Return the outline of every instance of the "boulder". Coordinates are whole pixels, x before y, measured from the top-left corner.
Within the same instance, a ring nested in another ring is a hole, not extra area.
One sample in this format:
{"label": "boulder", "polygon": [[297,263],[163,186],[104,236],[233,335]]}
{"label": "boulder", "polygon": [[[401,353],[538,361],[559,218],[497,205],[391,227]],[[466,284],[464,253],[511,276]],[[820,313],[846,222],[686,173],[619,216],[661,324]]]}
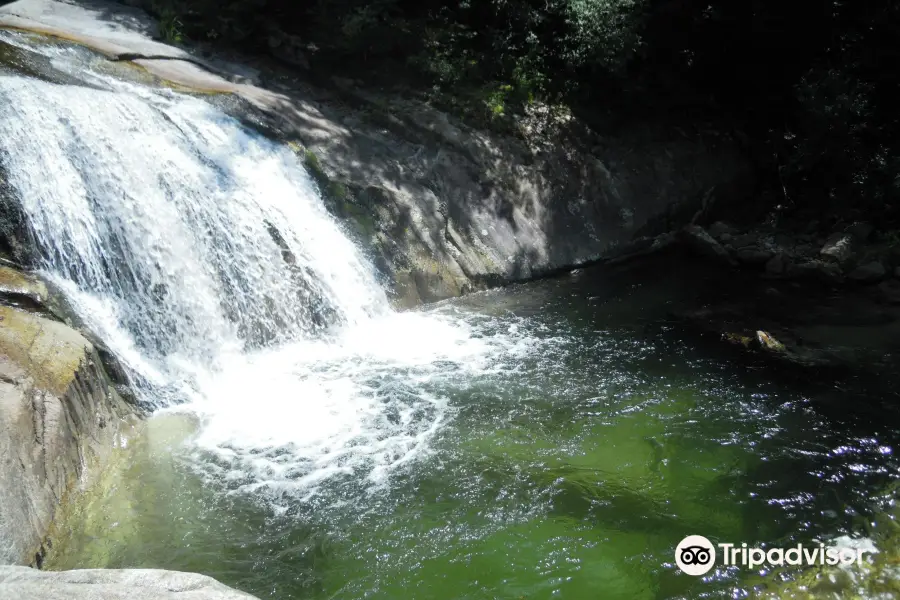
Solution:
{"label": "boulder", "polygon": [[736,262],[725,248],[700,226],[694,225],[690,225],[681,230],[681,238],[689,248],[699,255],[706,257],[723,264],[732,265],[736,265]]}
{"label": "boulder", "polygon": [[776,339],[773,335],[765,331],[759,330],[756,333],[756,337],[758,342],[763,349],[774,352],[783,352],[787,349],[784,344]]}
{"label": "boulder", "polygon": [[0,598],[14,600],[255,600],[253,596],[230,588],[207,576],[189,573],[152,569],[125,569],[117,570],[93,569],[51,572],[22,567],[0,567]]}
{"label": "boulder", "polygon": [[884,266],[881,262],[876,260],[864,263],[858,266],[847,274],[849,279],[863,283],[868,283],[880,281],[886,276],[887,272]]}
{"label": "boulder", "polygon": [[819,253],[822,256],[836,261],[842,264],[846,263],[852,259],[854,254],[854,237],[849,233],[841,232],[834,234],[828,238]]}
{"label": "boulder", "polygon": [[[81,334],[62,323],[8,306],[0,306],[0,563],[41,564],[43,554],[42,543],[60,507],[70,493],[89,483],[91,473],[102,468],[113,449],[121,444],[136,411],[120,397],[103,368],[101,359],[95,347]],[[0,594],[3,598],[20,596]]]}

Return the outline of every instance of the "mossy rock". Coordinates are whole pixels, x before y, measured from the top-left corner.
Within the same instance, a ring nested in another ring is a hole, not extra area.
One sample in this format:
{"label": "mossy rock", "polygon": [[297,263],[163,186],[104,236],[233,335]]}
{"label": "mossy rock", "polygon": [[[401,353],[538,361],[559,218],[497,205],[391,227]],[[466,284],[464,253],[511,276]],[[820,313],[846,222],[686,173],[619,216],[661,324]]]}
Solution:
{"label": "mossy rock", "polygon": [[22,366],[39,387],[59,396],[64,395],[73,380],[81,362],[89,352],[92,344],[76,331],[64,324],[53,321],[6,306],[0,306],[0,352]]}
{"label": "mossy rock", "polygon": [[345,201],[352,197],[348,187],[343,183],[335,181],[332,181],[328,184],[326,193],[333,199],[339,201]]}
{"label": "mossy rock", "polygon": [[50,295],[46,285],[41,281],[35,277],[28,275],[10,267],[0,266],[0,295],[7,296],[22,296],[30,299],[37,303],[45,303],[49,300]]}
{"label": "mossy rock", "polygon": [[753,337],[731,332],[722,333],[722,338],[723,340],[732,344],[741,346],[745,348],[749,348],[753,345],[754,341]]}
{"label": "mossy rock", "polygon": [[303,153],[304,164],[310,172],[311,175],[320,186],[324,187],[328,185],[329,179],[321,165],[318,158],[311,150],[305,149]]}

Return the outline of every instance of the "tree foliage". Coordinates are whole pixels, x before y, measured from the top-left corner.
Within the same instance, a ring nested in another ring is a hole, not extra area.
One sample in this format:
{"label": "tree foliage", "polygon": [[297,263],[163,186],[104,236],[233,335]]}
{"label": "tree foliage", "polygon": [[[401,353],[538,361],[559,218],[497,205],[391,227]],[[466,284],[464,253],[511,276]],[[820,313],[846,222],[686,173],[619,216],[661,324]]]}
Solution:
{"label": "tree foliage", "polygon": [[616,103],[619,110],[638,107],[664,114],[691,114],[679,109],[697,107],[731,115],[741,124],[782,191],[781,201],[791,205],[875,209],[892,205],[898,192],[900,116],[896,112],[900,66],[900,1],[881,0],[517,0],[152,0],[157,14],[165,14],[178,37],[209,38],[263,52],[273,29],[298,37],[310,50],[310,62],[324,71],[351,73],[383,80],[395,75],[417,80],[445,94],[475,93],[489,115],[504,116],[539,98],[594,108]]}

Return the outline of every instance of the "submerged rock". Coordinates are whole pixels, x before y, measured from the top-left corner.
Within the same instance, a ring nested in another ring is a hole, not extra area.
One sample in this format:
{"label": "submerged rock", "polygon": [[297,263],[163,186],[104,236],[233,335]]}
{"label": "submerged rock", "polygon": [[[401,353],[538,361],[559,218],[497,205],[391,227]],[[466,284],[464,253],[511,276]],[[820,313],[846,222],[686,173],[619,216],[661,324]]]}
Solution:
{"label": "submerged rock", "polygon": [[786,349],[784,344],[779,341],[773,336],[767,332],[759,330],[756,333],[757,340],[762,347],[767,350],[777,352],[784,352]]}
{"label": "submerged rock", "polygon": [[197,574],[153,569],[122,569],[118,570],[92,569],[52,572],[41,571],[24,567],[0,567],[0,598],[20,600],[254,600],[254,596],[230,588],[207,576]]}
{"label": "submerged rock", "polygon": [[750,348],[754,342],[753,338],[749,336],[731,332],[726,332],[721,335],[723,340],[732,344],[739,345],[745,348]]}

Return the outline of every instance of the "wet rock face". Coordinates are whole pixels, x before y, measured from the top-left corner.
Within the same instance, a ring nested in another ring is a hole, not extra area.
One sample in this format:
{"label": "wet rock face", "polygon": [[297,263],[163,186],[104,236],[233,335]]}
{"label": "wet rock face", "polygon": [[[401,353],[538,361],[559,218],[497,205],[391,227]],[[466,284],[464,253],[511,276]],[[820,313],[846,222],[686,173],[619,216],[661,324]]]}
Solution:
{"label": "wet rock face", "polygon": [[128,569],[116,570],[90,569],[71,571],[47,572],[21,567],[0,567],[0,597],[18,600],[254,600],[253,596],[232,589],[209,577],[197,574],[151,569]]}
{"label": "wet rock face", "polygon": [[15,195],[11,185],[7,182],[2,162],[2,153],[0,153],[0,255],[21,265],[26,265],[33,261],[36,255],[26,217],[18,200]]}
{"label": "wet rock face", "polygon": [[[734,181],[751,175],[727,138],[686,139],[649,122],[621,128],[613,136],[591,130],[574,120],[551,124],[520,139],[507,134],[476,130],[439,111],[404,98],[373,97],[360,90],[350,90],[356,109],[320,103],[317,112],[286,124],[283,111],[279,111],[276,127],[317,157],[317,165],[327,177],[326,193],[342,189],[335,213],[363,232],[370,249],[404,305],[432,301],[507,282],[518,281],[610,256],[616,248],[649,231],[653,235],[684,225],[701,206],[704,198],[715,196],[723,204],[735,197]],[[697,249],[731,261],[727,254],[715,252],[716,239],[698,240]]]}
{"label": "wet rock face", "polygon": [[62,323],[8,306],[0,306],[0,563],[41,564],[43,552],[42,543],[62,502],[88,480],[91,471],[102,467],[107,456],[120,441],[136,411],[122,400],[104,371],[100,357],[93,345],[79,333]]}

